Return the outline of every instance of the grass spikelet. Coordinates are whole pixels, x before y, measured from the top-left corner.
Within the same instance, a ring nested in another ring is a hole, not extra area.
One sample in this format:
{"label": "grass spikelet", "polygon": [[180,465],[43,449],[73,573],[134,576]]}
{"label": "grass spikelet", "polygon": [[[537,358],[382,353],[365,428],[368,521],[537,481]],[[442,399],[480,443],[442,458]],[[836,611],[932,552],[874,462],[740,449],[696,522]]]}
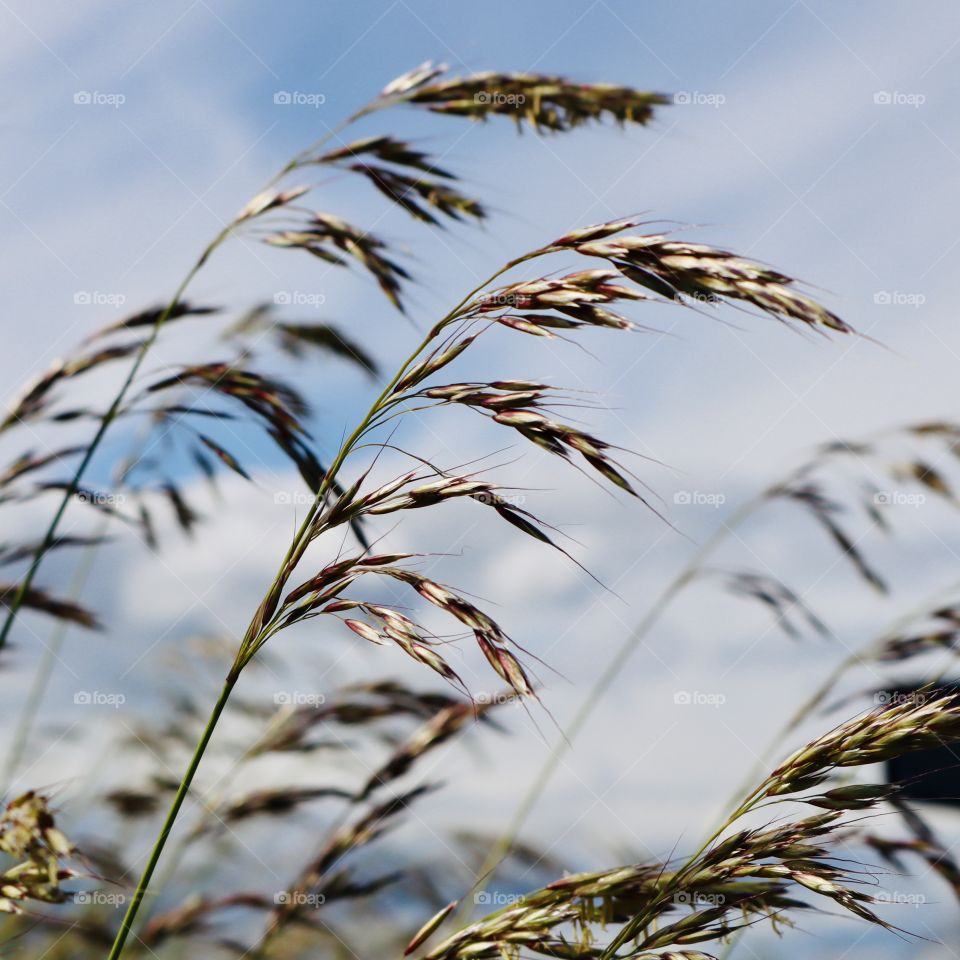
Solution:
{"label": "grass spikelet", "polygon": [[353,164],[351,169],[367,178],[381,193],[402,207],[416,219],[434,226],[440,225],[440,221],[426,207],[432,207],[439,213],[455,220],[471,217],[477,220],[484,220],[488,214],[480,202],[439,181],[398,173],[389,169],[365,164]]}
{"label": "grass spikelet", "polygon": [[465,77],[421,82],[405,89],[402,95],[412,104],[425,106],[433,112],[482,120],[495,116],[509,116],[519,127],[525,122],[539,132],[559,133],[574,129],[587,123],[609,119],[621,125],[632,123],[643,125],[651,122],[655,108],[672,102],[663,94],[640,91],[611,84],[579,84],[561,77],[541,74],[487,72]]}
{"label": "grass spikelet", "polygon": [[13,866],[5,867],[0,875],[0,913],[20,913],[29,901],[53,904],[62,903],[71,898],[71,894],[62,888],[62,883],[77,876],[74,870],[64,865],[75,853],[73,845],[57,827],[47,797],[31,791],[10,800],[0,814],[0,852],[13,861]]}
{"label": "grass spikelet", "polygon": [[408,271],[384,254],[387,246],[383,241],[340,218],[328,213],[317,212],[300,230],[284,230],[267,236],[265,242],[274,246],[302,249],[323,261],[334,266],[345,266],[348,261],[345,257],[354,260],[372,275],[384,293],[398,310],[403,310],[400,295],[403,283],[412,279]]}
{"label": "grass spikelet", "polygon": [[[890,926],[870,908],[876,898],[858,887],[862,881],[856,868],[836,860],[830,851],[851,815],[872,809],[892,796],[892,787],[871,784],[839,785],[815,793],[835,771],[863,766],[892,755],[924,749],[934,743],[955,742],[960,738],[960,701],[953,693],[911,703],[880,707],[850,721],[794,752],[755,788],[697,853],[681,864],[644,864],[564,878],[455,933],[426,954],[427,960],[498,956],[502,951],[525,947],[541,952],[599,960],[655,955],[668,956],[686,944],[723,940],[755,919],[769,917],[774,923],[789,923],[789,914],[807,906],[803,891],[831,902],[881,928]],[[827,811],[764,827],[727,832],[748,813],[785,796]],[[595,942],[591,933],[597,926],[613,922],[622,926],[606,945]],[[583,933],[579,940],[569,941],[561,934],[572,925]],[[669,947],[672,953],[655,953]],[[679,919],[668,919],[679,910]]]}
{"label": "grass spikelet", "polygon": [[[32,587],[20,597],[20,602],[24,607],[41,612],[57,619],[64,620],[91,629],[99,629],[100,625],[95,615],[80,605],[72,601],[55,597],[42,589]],[[20,593],[20,586],[16,584],[0,584],[0,606],[9,606]]]}
{"label": "grass spikelet", "polygon": [[706,245],[670,240],[664,234],[613,236],[637,224],[620,220],[585,228],[585,239],[576,233],[570,234],[555,242],[554,247],[573,250],[583,255],[608,260],[626,278],[668,300],[681,300],[685,297],[693,302],[740,301],[784,320],[792,320],[811,328],[823,328],[846,334],[853,333],[852,328],[835,314],[795,289],[796,280],[787,275],[724,250]]}

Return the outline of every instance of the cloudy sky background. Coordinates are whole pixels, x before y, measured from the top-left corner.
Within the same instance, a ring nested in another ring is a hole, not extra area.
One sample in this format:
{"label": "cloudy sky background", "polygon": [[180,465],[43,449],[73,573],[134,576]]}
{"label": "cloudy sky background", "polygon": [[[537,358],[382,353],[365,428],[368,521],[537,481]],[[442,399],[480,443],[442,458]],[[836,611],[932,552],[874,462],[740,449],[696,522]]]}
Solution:
{"label": "cloudy sky background", "polygon": [[[808,280],[826,304],[879,343],[793,335],[774,322],[727,311],[716,319],[656,306],[638,317],[670,335],[590,335],[590,352],[514,337],[492,338],[460,366],[460,378],[529,377],[599,392],[596,433],[668,465],[637,464],[679,531],[531,452],[497,477],[530,488],[527,505],[577,538],[576,556],[617,595],[602,590],[570,564],[464,507],[416,519],[387,542],[455,553],[435,573],[489,600],[511,634],[549,662],[544,700],[560,729],[567,726],[589,685],[671,576],[740,503],[826,441],[866,436],[900,423],[954,417],[959,337],[954,316],[960,141],[953,104],[960,56],[960,11],[947,2],[925,4],[922,22],[903,4],[753,3],[489,3],[466,23],[463,10],[439,2],[305,3],[32,4],[0,6],[7,81],[0,109],[7,147],[0,155],[0,218],[7,321],[0,370],[9,392],[99,325],[167,297],[201,247],[284,161],[408,68],[428,58],[447,61],[455,71],[534,70],[685,94],[648,128],[586,130],[558,138],[517,137],[510,126],[395,113],[369,120],[356,134],[394,132],[434,150],[498,211],[485,229],[428,234],[357,184],[328,179],[312,202],[407,244],[422,283],[413,293],[411,317],[421,330],[501,262],[576,226],[635,212],[697,225],[682,234],[760,258]],[[896,512],[894,539],[871,532],[863,542],[896,588],[888,599],[869,593],[818,532],[791,510],[769,510],[729,539],[716,563],[783,576],[833,625],[837,641],[788,642],[762,612],[705,583],[692,589],[637,652],[576,744],[529,827],[531,840],[560,848],[570,870],[693,847],[789,713],[848,650],[860,647],[899,614],[959,580],[960,524],[952,509],[931,498]],[[284,462],[254,443],[259,489],[226,479],[220,512],[198,482],[195,497],[212,519],[193,543],[171,533],[160,559],[127,542],[103,552],[88,599],[121,627],[94,639],[72,635],[46,709],[56,746],[33,757],[23,785],[57,783],[67,801],[88,789],[94,746],[77,749],[80,728],[118,736],[138,712],[158,712],[157,677],[186,666],[215,690],[216,665],[193,665],[192,632],[241,631],[290,534],[295,508],[275,502],[275,492],[297,488]],[[361,280],[306,258],[239,239],[220,252],[190,290],[193,298],[235,309],[285,293],[323,296],[322,308],[303,307],[289,318],[336,321],[369,346],[387,370],[408,352],[417,332]],[[439,754],[432,772],[460,790],[457,804],[434,797],[424,820],[452,828],[467,815],[492,830],[503,823],[559,732],[548,716],[511,716],[511,738],[474,738],[472,751]],[[313,690],[386,671],[412,676],[388,651],[360,649],[340,636],[300,634],[270,662],[276,689]],[[370,385],[352,371],[321,362],[294,375],[317,408],[317,434],[326,455],[370,400]],[[450,412],[408,424],[403,443],[447,466],[502,447],[503,439]],[[782,950],[915,957],[920,948],[845,923],[818,939],[799,933]],[[48,628],[27,616],[1,694],[14,709]],[[129,690],[124,709],[76,716],[71,696],[76,689]],[[950,937],[949,912],[932,905],[897,921],[930,937]],[[276,105],[278,90],[323,94],[321,107]],[[174,337],[150,365],[189,359],[191,343]],[[722,707],[675,705],[680,691],[723,695]],[[49,586],[66,582],[71,564],[57,559],[41,578]],[[6,516],[10,540],[35,520],[23,512]],[[123,104],[75,103],[78,92],[117,97]],[[478,690],[490,680],[468,656]],[[949,474],[948,458],[927,457]],[[869,674],[851,688],[878,684]]]}

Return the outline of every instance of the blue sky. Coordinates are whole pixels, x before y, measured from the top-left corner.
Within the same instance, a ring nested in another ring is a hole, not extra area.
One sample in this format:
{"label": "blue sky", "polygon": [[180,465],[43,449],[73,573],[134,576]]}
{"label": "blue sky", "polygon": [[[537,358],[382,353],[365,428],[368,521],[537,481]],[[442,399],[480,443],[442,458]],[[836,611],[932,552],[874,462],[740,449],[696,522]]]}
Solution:
{"label": "blue sky", "polygon": [[[960,243],[954,212],[960,203],[960,134],[954,105],[960,59],[960,9],[950,3],[862,5],[825,3],[493,2],[478,8],[436,2],[77,4],[11,1],[0,6],[0,46],[7,75],[0,111],[7,147],[0,156],[0,259],[8,302],[0,376],[16,385],[100,324],[168,296],[201,247],[284,161],[405,70],[427,59],[447,61],[455,71],[536,70],[683,94],[646,129],[595,129],[545,141],[494,123],[485,126],[409,113],[376,117],[357,133],[393,131],[430,147],[499,212],[485,229],[426,236],[355,184],[322,182],[313,202],[399,239],[416,238],[415,262],[423,279],[410,313],[420,328],[505,259],[579,225],[636,212],[697,225],[682,235],[730,247],[802,276],[832,309],[876,340],[831,341],[792,335],[772,322],[727,312],[727,324],[666,308],[639,319],[670,329],[670,338],[590,339],[594,357],[537,343],[497,341],[463,366],[463,376],[533,376],[600,391],[602,435],[670,464],[643,474],[666,499],[671,520],[694,541],[702,540],[750,490],[774,478],[817,443],[956,413],[957,331],[953,269]],[[582,850],[651,843],[658,851],[707,824],[765,740],[756,716],[782,717],[844,651],[788,647],[757,618],[703,589],[694,607],[671,619],[634,662],[587,734],[592,748],[564,770],[538,828],[549,837],[556,821],[582,823],[575,841]],[[581,557],[624,598],[613,603],[565,563],[501,533],[471,529],[470,551],[444,575],[496,598],[514,630],[577,683],[551,688],[548,704],[563,727],[588,681],[693,545],[632,506],[597,498],[592,487],[533,461],[548,518],[573,524],[586,547]],[[184,610],[184,630],[212,619],[237,630],[244,596],[263,581],[290,528],[272,500],[230,485],[244,522],[215,523],[214,531],[239,559],[231,578],[210,577],[211,557],[194,545],[174,544],[159,573],[138,551],[121,549],[95,595],[122,615],[137,643],[117,653],[99,639],[100,659],[70,651],[65,691],[118,659],[124,672],[161,636],[174,643],[169,609]],[[956,580],[960,528],[954,515],[931,508],[909,516],[884,562],[906,591],[886,601],[868,599],[801,528],[758,523],[730,558],[782,571],[824,604],[841,624],[841,645],[854,646],[918,595]],[[358,279],[323,270],[307,258],[239,241],[222,251],[193,287],[195,298],[235,308],[288,291],[323,295],[323,306],[306,317],[336,321],[370,343],[387,367],[415,333]],[[330,366],[300,384],[316,402],[327,450],[369,397],[368,383]],[[409,440],[450,461],[494,440],[448,422],[412,427]],[[716,724],[688,714],[664,721],[663,705],[677,689],[705,689],[719,674],[729,703]],[[502,769],[528,768],[545,748],[520,721]],[[700,749],[724,760],[711,798],[680,755]],[[611,724],[657,732],[628,764]],[[721,507],[678,508],[672,494],[685,489],[724,495]],[[413,523],[410,536],[427,549],[447,550],[451,538]],[[283,466],[256,447],[265,484],[283,484]],[[277,105],[278,90],[322,96],[320,107]],[[505,818],[502,794],[490,787],[484,794]],[[181,341],[155,362],[183,359]],[[518,573],[537,571],[536,591]]]}

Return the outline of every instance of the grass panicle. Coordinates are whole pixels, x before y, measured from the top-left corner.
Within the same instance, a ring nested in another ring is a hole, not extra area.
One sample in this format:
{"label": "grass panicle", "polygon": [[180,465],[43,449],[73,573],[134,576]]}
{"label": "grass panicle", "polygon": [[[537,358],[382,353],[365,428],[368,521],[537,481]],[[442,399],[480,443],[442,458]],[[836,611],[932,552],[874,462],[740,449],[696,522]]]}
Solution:
{"label": "grass panicle", "polygon": [[[854,337],[856,331],[786,272],[630,217],[578,228],[506,262],[439,317],[419,317],[413,294],[420,277],[409,245],[333,204],[337,184],[348,179],[415,230],[495,224],[494,206],[459,177],[454,159],[394,132],[352,130],[400,108],[482,122],[503,118],[534,134],[559,134],[596,124],[648,126],[671,100],[665,94],[538,73],[452,74],[444,65],[425,63],[388,83],[374,99],[295,156],[224,225],[165,301],[100,327],[20,392],[0,422],[14,456],[0,471],[0,508],[55,503],[44,529],[0,545],[3,647],[22,609],[46,614],[56,622],[14,735],[7,780],[19,771],[67,626],[108,627],[82,596],[100,551],[130,532],[159,552],[167,525],[195,538],[222,501],[202,509],[191,481],[229,474],[257,483],[245,438],[272,444],[306,488],[306,506],[241,634],[185,637],[174,658],[192,664],[189,677],[155,667],[160,710],[124,720],[95,789],[100,836],[80,851],[56,826],[49,798],[39,791],[20,794],[0,813],[0,911],[11,913],[25,949],[47,956],[163,957],[223,950],[253,958],[371,952],[369,914],[401,891],[407,910],[378,912],[379,952],[441,960],[550,956],[578,960],[717,960],[736,936],[759,924],[787,930],[799,915],[838,909],[876,927],[896,930],[879,908],[876,870],[845,854],[857,844],[896,867],[907,857],[933,868],[956,892],[960,873],[946,846],[888,783],[870,781],[862,767],[960,739],[960,697],[941,686],[879,704],[792,751],[731,804],[718,828],[692,854],[562,876],[558,858],[518,841],[516,834],[569,742],[558,744],[505,835],[495,842],[480,830],[451,842],[468,859],[482,859],[474,888],[513,868],[529,891],[481,919],[465,918],[462,872],[452,880],[392,837],[411,821],[434,831],[430,807],[441,752],[500,727],[503,706],[536,708],[547,696],[535,673],[537,637],[513,639],[505,613],[444,580],[453,558],[414,550],[405,540],[408,517],[458,504],[580,564],[558,532],[512,496],[518,487],[487,477],[483,457],[453,467],[404,449],[396,435],[417,421],[482,416],[493,446],[505,439],[653,508],[654,495],[629,452],[591,427],[584,394],[488,358],[484,373],[458,371],[491,338],[534,345],[616,333],[627,349],[656,327],[660,308],[722,318],[734,309],[802,331]],[[728,535],[763,510],[798,508],[812,542],[832,548],[870,589],[888,591],[891,579],[861,540],[863,527],[894,533],[891,490],[956,503],[951,467],[960,448],[960,427],[946,420],[923,422],[862,442],[834,442],[742,506],[697,550],[612,658],[566,734],[572,739],[612,680],[679,593],[708,577],[765,608],[788,637],[835,636],[810,599],[776,574],[708,563]],[[216,251],[237,235],[310,254],[317,269],[370,282],[423,333],[404,361],[382,356],[369,331],[322,316],[307,320],[278,303],[216,308],[186,300],[188,289]],[[841,673],[859,664],[913,664],[929,654],[955,655],[960,627],[957,601],[941,598],[892,626],[831,676],[780,739],[785,741],[827,699]],[[299,385],[330,361],[345,364],[376,385],[368,407],[338,443]],[[289,660],[288,629],[335,637],[365,658],[364,682],[334,682],[335,655],[315,674]],[[71,589],[33,582],[50,552],[82,554]],[[274,688],[289,667],[319,686],[303,703]],[[123,916],[75,889],[81,881],[116,884]],[[260,871],[236,867],[240,850],[284,867],[267,891]],[[873,834],[867,823],[887,809],[901,813],[905,837]],[[156,365],[154,347],[177,339],[192,351],[175,364]],[[454,659],[465,648],[500,692],[476,691],[473,667]],[[434,684],[424,689],[385,676],[402,663]],[[60,530],[68,505],[88,505],[87,526]],[[70,943],[61,943],[62,912],[73,902]],[[95,466],[109,480],[98,490],[85,477]],[[190,337],[195,324],[212,344],[201,351]],[[39,429],[65,439],[37,448]],[[205,690],[209,666],[217,671],[218,693]],[[130,442],[105,445],[108,430]],[[76,441],[87,422],[94,436]]]}

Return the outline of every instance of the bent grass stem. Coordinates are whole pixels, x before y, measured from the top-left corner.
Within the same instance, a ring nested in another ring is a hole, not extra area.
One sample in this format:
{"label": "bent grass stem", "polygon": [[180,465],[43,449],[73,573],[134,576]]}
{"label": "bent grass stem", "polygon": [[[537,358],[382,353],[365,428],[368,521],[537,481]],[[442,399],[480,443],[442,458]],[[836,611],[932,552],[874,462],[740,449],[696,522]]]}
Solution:
{"label": "bent grass stem", "polygon": [[266,609],[271,598],[279,595],[310,543],[313,522],[347,457],[373,423],[377,414],[410,367],[433,340],[437,329],[456,317],[461,309],[480,291],[506,272],[526,261],[540,255],[543,251],[537,251],[509,262],[465,295],[432,331],[426,335],[381,392],[358,425],[342,445],[322,480],[304,519],[298,529],[263,599],[255,612],[220,695],[211,713],[156,840],[107,959],[116,960],[120,958],[156,868],[217,724],[244,667],[260,648],[271,627],[271,622],[260,622],[261,612]]}

